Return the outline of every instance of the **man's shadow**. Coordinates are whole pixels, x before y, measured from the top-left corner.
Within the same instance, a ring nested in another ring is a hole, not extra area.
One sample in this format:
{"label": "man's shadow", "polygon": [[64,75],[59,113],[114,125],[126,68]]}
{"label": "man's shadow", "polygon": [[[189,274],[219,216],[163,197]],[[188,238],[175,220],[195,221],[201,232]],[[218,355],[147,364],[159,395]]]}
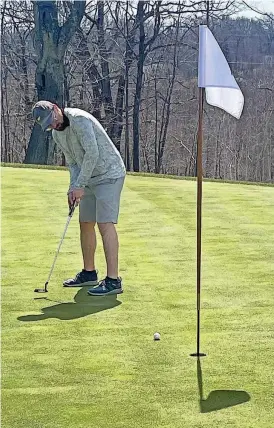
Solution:
{"label": "man's shadow", "polygon": [[197,373],[199,394],[200,413],[206,413],[219,410],[230,407],[242,404],[249,401],[251,398],[247,392],[239,390],[219,390],[211,391],[207,398],[203,398],[203,385],[202,372],[200,360],[198,357],[197,362]]}
{"label": "man's shadow", "polygon": [[[38,321],[47,319],[52,318],[63,320],[68,320],[75,319],[83,317],[105,310],[113,308],[120,305],[122,303],[117,300],[117,295],[103,296],[97,297],[87,295],[88,287],[82,287],[77,293],[74,298],[74,302],[57,302],[57,304],[52,306],[48,306],[41,309],[43,313],[38,315],[30,315],[22,316],[18,317],[18,320],[27,322],[30,321]],[[44,299],[47,301],[56,302],[46,297]]]}

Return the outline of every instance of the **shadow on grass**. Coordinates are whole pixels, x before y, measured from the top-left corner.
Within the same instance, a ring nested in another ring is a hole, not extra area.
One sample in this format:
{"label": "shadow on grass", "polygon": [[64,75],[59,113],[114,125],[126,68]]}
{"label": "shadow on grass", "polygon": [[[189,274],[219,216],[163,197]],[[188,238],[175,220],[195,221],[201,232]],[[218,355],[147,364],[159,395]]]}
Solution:
{"label": "shadow on grass", "polygon": [[[77,293],[74,298],[74,302],[57,302],[58,304],[51,306],[45,307],[40,310],[44,313],[37,315],[32,315],[20,316],[17,320],[27,322],[45,320],[45,319],[54,318],[62,320],[68,320],[75,319],[83,317],[105,310],[113,308],[120,305],[122,303],[118,301],[116,295],[96,297],[90,296],[87,294],[88,288],[83,286]],[[45,296],[44,300],[49,301],[53,301]]]}
{"label": "shadow on grass", "polygon": [[238,390],[219,390],[211,391],[206,399],[203,398],[203,385],[202,372],[200,360],[198,357],[197,362],[197,373],[199,394],[200,412],[203,413],[207,413],[242,404],[249,401],[251,398],[247,392]]}

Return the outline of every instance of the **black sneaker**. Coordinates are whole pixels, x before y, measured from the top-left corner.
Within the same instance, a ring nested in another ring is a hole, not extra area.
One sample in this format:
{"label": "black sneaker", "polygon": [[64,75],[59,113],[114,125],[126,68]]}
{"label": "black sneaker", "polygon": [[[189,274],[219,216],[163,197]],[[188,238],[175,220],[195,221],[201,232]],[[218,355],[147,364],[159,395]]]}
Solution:
{"label": "black sneaker", "polygon": [[105,279],[99,282],[99,286],[93,289],[88,290],[88,294],[92,296],[97,296],[114,295],[123,293],[122,284],[122,280],[119,276],[116,280],[106,277]]}
{"label": "black sneaker", "polygon": [[90,286],[94,286],[98,285],[98,282],[97,271],[92,271],[90,272],[83,269],[81,272],[77,273],[76,277],[74,279],[72,278],[67,280],[63,282],[63,286],[66,287],[73,287]]}

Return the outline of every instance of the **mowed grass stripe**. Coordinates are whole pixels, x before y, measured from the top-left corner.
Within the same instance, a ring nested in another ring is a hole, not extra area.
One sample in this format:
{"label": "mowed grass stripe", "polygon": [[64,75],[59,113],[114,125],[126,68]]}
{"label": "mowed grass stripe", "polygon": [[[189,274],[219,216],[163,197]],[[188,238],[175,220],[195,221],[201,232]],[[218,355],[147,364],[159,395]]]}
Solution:
{"label": "mowed grass stripe", "polygon": [[[218,185],[211,183],[204,183],[203,220],[202,238],[203,256],[203,270],[207,270],[207,263],[219,270],[221,265],[227,273],[235,267],[235,262],[240,268],[236,274],[248,279],[248,269],[251,269],[252,277],[256,273],[261,276],[266,275],[264,282],[270,284],[270,278],[272,274],[273,264],[269,264],[272,259],[272,236],[274,239],[274,228],[272,220],[274,209],[274,193],[272,189],[264,189],[265,200],[259,203],[258,198],[254,196],[251,187],[239,186],[240,190],[237,199],[237,188],[225,184],[222,192],[217,193]],[[176,194],[176,199],[160,185],[154,194],[147,192],[140,186],[138,191],[145,197],[153,201],[157,207],[162,206],[164,210],[173,210],[178,214],[172,217],[173,221],[191,221],[188,228],[188,232],[196,227],[196,218],[193,211],[187,213],[187,220],[184,205],[196,204],[192,183],[187,183],[192,186],[191,201],[188,200],[185,188]],[[229,202],[229,196],[242,202],[235,206]],[[195,233],[191,233],[191,244],[193,244],[193,237],[196,251],[196,228]],[[181,236],[182,241],[188,242],[188,236],[183,232]],[[171,180],[170,188],[174,187],[181,188],[177,185]],[[268,263],[270,270],[265,269]],[[161,181],[156,179],[154,183]],[[247,194],[243,193],[247,188]],[[241,187],[243,191],[241,197]]]}

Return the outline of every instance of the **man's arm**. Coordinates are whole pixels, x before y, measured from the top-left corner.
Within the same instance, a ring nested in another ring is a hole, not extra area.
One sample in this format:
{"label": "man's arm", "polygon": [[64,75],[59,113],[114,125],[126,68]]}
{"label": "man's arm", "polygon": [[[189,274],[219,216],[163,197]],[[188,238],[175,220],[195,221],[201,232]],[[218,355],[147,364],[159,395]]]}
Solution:
{"label": "man's arm", "polygon": [[74,187],[75,188],[83,188],[87,185],[89,180],[96,165],[99,156],[99,152],[95,134],[93,129],[93,125],[91,121],[84,117],[76,117],[75,120],[76,128],[75,126],[75,131],[79,139],[79,141],[85,153],[82,166]]}
{"label": "man's arm", "polygon": [[69,170],[70,174],[70,181],[68,193],[72,190],[71,189],[75,188],[76,183],[80,172],[80,168],[71,156],[69,152],[61,145],[58,139],[56,132],[53,132],[53,138],[55,142],[61,149],[64,154]]}
{"label": "man's arm", "polygon": [[70,162],[65,155],[68,166],[70,173],[70,182],[68,194],[73,188],[76,188],[77,179],[78,179],[80,173],[80,169],[76,163],[70,163]]}

